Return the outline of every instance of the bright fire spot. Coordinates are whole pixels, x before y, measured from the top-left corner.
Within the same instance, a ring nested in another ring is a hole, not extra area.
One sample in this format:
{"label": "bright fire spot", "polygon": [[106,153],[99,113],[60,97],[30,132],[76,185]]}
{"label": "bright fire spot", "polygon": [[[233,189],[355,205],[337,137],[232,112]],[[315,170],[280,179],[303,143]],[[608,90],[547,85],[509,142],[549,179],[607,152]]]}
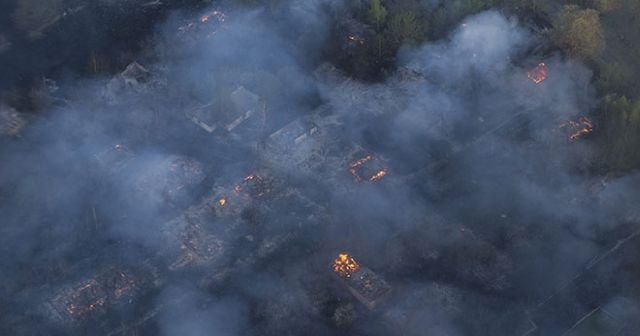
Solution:
{"label": "bright fire spot", "polygon": [[545,80],[547,77],[548,70],[546,65],[543,63],[539,63],[536,67],[527,72],[528,77],[533,83],[538,84]]}
{"label": "bright fire spot", "polygon": [[386,175],[387,173],[386,169],[383,169],[379,171],[368,180],[373,181],[375,181],[380,179]]}
{"label": "bright fire spot", "polygon": [[225,206],[227,201],[226,202],[226,198],[221,198],[218,200],[218,204],[221,206]]}
{"label": "bright fire spot", "polygon": [[589,133],[593,132],[593,124],[588,118],[584,117],[580,117],[579,119],[575,120],[571,120],[564,123],[560,125],[560,128],[569,130],[570,134],[569,137],[571,140],[575,140],[579,138],[583,135]]}
{"label": "bright fire spot", "polygon": [[381,179],[389,173],[386,168],[379,169],[374,172],[366,173],[366,168],[362,169],[364,164],[375,159],[372,155],[368,155],[355,161],[350,164],[350,171],[354,179],[358,182],[365,180],[372,181],[376,181]]}
{"label": "bright fire spot", "polygon": [[271,188],[270,183],[268,178],[266,179],[258,175],[251,174],[243,178],[242,183],[234,186],[234,190],[236,194],[240,195],[247,199],[256,198],[263,196],[271,192]]}
{"label": "bright fire spot", "polygon": [[207,23],[213,17],[219,22],[223,22],[226,20],[226,16],[223,12],[219,11],[216,10],[206,15],[202,15],[200,18],[200,22],[203,23]]}
{"label": "bright fire spot", "polygon": [[363,164],[368,161],[372,160],[374,158],[370,155],[368,155],[350,164],[351,169],[352,168],[355,168]]}
{"label": "bright fire spot", "polygon": [[360,45],[364,45],[365,41],[364,39],[359,37],[360,36],[354,35],[349,35],[348,38],[348,40],[352,42],[359,43]]}
{"label": "bright fire spot", "polygon": [[356,262],[354,258],[345,253],[340,253],[334,261],[333,268],[334,272],[335,272],[342,277],[349,278],[353,275],[352,274],[358,271],[360,267],[358,263]]}

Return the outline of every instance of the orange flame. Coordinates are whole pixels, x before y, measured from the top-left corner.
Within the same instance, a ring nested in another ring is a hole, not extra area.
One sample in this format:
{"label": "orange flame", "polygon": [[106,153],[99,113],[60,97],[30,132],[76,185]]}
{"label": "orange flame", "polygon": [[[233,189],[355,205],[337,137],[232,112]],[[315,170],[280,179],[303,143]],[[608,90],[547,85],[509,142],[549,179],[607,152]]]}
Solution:
{"label": "orange flame", "polygon": [[340,253],[334,261],[333,268],[334,272],[335,272],[342,277],[349,278],[353,275],[352,274],[358,271],[360,267],[358,263],[356,262],[354,258],[345,253]]}
{"label": "orange flame", "polygon": [[352,168],[355,168],[363,164],[364,163],[373,159],[373,156],[369,155],[366,156],[350,164],[351,169]]}
{"label": "orange flame", "polygon": [[593,132],[593,124],[587,117],[581,117],[577,120],[571,120],[564,123],[560,125],[560,129],[568,129],[572,132],[569,136],[569,140],[575,140],[579,138],[583,135],[589,133]]}
{"label": "orange flame", "polygon": [[225,206],[227,202],[226,198],[221,198],[218,200],[218,204],[221,206]]}
{"label": "orange flame", "polygon": [[376,181],[384,177],[387,173],[386,169],[381,169],[383,170],[378,171],[375,175],[371,176],[369,180],[372,181]]}
{"label": "orange flame", "polygon": [[539,84],[547,78],[548,69],[545,63],[539,63],[536,67],[527,72],[528,77],[533,83],[538,84]]}
{"label": "orange flame", "polygon": [[374,160],[374,158],[371,154],[364,157],[355,161],[350,164],[350,171],[355,180],[359,182],[366,178],[370,181],[376,181],[381,179],[389,173],[386,168],[381,169],[374,174],[368,177],[363,178],[358,172],[358,167],[369,161]]}

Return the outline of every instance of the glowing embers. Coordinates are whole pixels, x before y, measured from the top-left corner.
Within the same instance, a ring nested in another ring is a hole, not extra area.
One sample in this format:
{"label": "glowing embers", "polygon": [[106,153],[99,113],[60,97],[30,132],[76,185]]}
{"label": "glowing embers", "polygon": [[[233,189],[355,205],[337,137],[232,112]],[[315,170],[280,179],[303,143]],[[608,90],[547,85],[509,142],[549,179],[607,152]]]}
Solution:
{"label": "glowing embers", "polygon": [[388,174],[388,169],[382,166],[379,159],[378,161],[373,155],[367,155],[351,163],[349,169],[353,177],[357,182],[364,181],[376,181],[381,179]]}
{"label": "glowing embers", "polygon": [[386,298],[391,292],[391,287],[383,278],[371,270],[358,264],[353,257],[345,253],[340,253],[334,261],[332,268],[334,272],[342,281],[353,295],[362,303],[370,309],[376,308],[374,307]]}
{"label": "glowing embers", "polygon": [[252,174],[245,177],[242,182],[234,187],[234,192],[246,198],[258,198],[263,196],[271,192],[272,188],[272,184],[269,178]]}
{"label": "glowing embers", "polygon": [[347,278],[351,278],[352,274],[356,272],[361,268],[354,258],[345,253],[340,253],[334,261],[333,265],[333,269],[335,273],[342,277]]}
{"label": "glowing embers", "polygon": [[353,44],[364,45],[365,43],[365,39],[364,39],[359,36],[354,34],[351,34],[347,36],[347,38],[348,42]]}
{"label": "glowing embers", "polygon": [[548,69],[545,63],[539,63],[536,67],[527,72],[528,77],[533,83],[538,84],[539,84],[544,81],[547,77],[548,73]]}
{"label": "glowing embers", "polygon": [[571,140],[575,140],[581,137],[586,134],[593,132],[593,123],[587,117],[581,117],[576,120],[571,120],[564,123],[560,125],[560,129],[565,130],[568,134],[568,138]]}
{"label": "glowing embers", "polygon": [[120,298],[133,292],[137,287],[136,279],[125,271],[114,269],[108,271],[84,282],[76,287],[61,295],[58,299],[62,301],[68,314],[76,318],[84,319],[93,313],[108,305],[118,302]]}
{"label": "glowing embers", "polygon": [[200,22],[203,23],[208,23],[211,19],[215,19],[219,22],[225,22],[226,18],[226,16],[222,11],[214,10],[208,14],[202,15],[200,18]]}
{"label": "glowing embers", "polygon": [[203,31],[206,33],[206,37],[210,37],[217,33],[217,26],[224,23],[227,18],[225,13],[219,10],[215,10],[205,14],[204,14],[195,19],[188,21],[183,25],[178,28],[178,32],[181,34],[189,33],[193,31]]}

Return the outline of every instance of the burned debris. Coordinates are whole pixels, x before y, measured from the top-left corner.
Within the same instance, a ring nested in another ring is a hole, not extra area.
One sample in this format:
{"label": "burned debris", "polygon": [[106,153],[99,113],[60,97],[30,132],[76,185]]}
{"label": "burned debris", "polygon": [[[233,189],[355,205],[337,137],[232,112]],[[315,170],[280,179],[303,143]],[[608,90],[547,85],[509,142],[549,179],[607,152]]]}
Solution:
{"label": "burned debris", "polygon": [[545,63],[539,63],[536,67],[528,71],[527,75],[530,80],[535,84],[539,84],[542,83],[546,78],[547,80],[548,69]]}
{"label": "burned debris", "polygon": [[266,103],[259,96],[242,86],[238,86],[230,95],[231,108],[227,109],[222,109],[214,102],[200,106],[186,113],[186,117],[193,123],[208,133],[216,135],[222,135],[229,134],[238,137],[249,134],[262,134],[261,130],[265,125],[266,112],[267,108]]}
{"label": "burned debris", "polygon": [[356,260],[351,255],[344,253],[340,253],[335,259],[332,266],[333,271],[355,297],[363,304],[370,309],[374,308],[388,297],[391,293],[391,288],[383,278],[368,268],[360,266]]}
{"label": "burned debris", "polygon": [[103,91],[103,96],[107,103],[114,105],[120,103],[123,97],[135,94],[143,94],[149,92],[152,88],[157,87],[159,83],[150,70],[138,63],[134,61],[127,66],[123,71],[115,76],[108,82]]}
{"label": "burned debris", "polygon": [[350,171],[355,181],[359,182],[364,181],[376,181],[381,179],[387,174],[388,170],[381,161],[372,155],[369,154],[354,161],[349,164]]}
{"label": "burned debris", "polygon": [[[260,66],[243,61],[241,75],[207,74],[206,87],[196,93],[164,81],[164,68],[131,63],[108,82],[96,104],[119,119],[122,113],[147,121],[156,118],[173,127],[156,127],[152,137],[122,131],[122,120],[87,142],[85,133],[72,138],[83,143],[73,150],[89,163],[77,170],[89,176],[83,195],[89,205],[78,214],[62,206],[44,206],[53,220],[42,221],[20,214],[19,221],[33,222],[43,241],[61,226],[57,211],[86,225],[94,236],[69,243],[78,250],[100,239],[91,252],[105,246],[131,254],[125,267],[107,260],[109,267],[93,269],[69,280],[66,273],[41,277],[52,285],[28,300],[41,319],[68,334],[144,335],[167,333],[161,325],[175,323],[168,310],[187,310],[180,301],[164,297],[170,290],[194,289],[202,298],[193,310],[208,319],[240,301],[244,334],[303,334],[306,327],[322,325],[308,334],[469,335],[541,335],[548,330],[579,334],[600,321],[613,334],[621,332],[626,316],[605,306],[597,281],[588,281],[590,266],[546,302],[536,302],[540,293],[520,295],[522,283],[537,280],[517,264],[532,254],[533,244],[561,231],[543,228],[558,219],[597,221],[574,213],[579,207],[531,214],[523,210],[532,199],[521,196],[539,176],[518,158],[511,168],[511,156],[538,154],[540,142],[531,139],[537,134],[527,106],[545,104],[522,97],[505,97],[503,77],[481,82],[486,65],[475,64],[463,87],[417,67],[400,67],[382,83],[358,82],[327,62],[317,68],[310,95],[282,103],[258,82]],[[188,42],[225,33],[227,14],[214,9],[183,22],[177,33]],[[527,90],[542,95],[560,73],[548,78],[548,67],[543,62],[526,73],[520,65],[501,68]],[[353,53],[370,46],[380,33],[354,20],[341,24],[339,47]],[[593,132],[594,124],[585,117],[550,127],[574,140]],[[447,78],[459,61],[435,59]],[[55,252],[71,264],[82,260],[64,247]],[[586,304],[575,309],[570,298],[584,295]],[[181,77],[182,66],[167,71],[167,79]],[[2,195],[21,191],[19,187],[1,185]],[[277,66],[267,76],[294,73]],[[556,304],[572,314],[554,314]],[[0,127],[2,135],[18,135],[20,130],[9,132]],[[547,260],[558,251],[543,249]],[[588,237],[589,243],[606,245],[595,237]],[[569,192],[553,188],[559,199]],[[517,172],[503,174],[503,165]],[[419,135],[401,134],[409,128]],[[513,154],[515,145],[527,149]],[[157,2],[147,2],[143,6],[155,7]],[[534,203],[552,207],[536,198]],[[449,48],[446,42],[433,48]],[[14,287],[0,287],[6,293]]]}
{"label": "burned debris", "polygon": [[570,120],[561,124],[559,128],[567,133],[567,137],[571,140],[576,140],[587,134],[592,132],[594,128],[593,122],[586,117],[582,116],[575,120]]}
{"label": "burned debris", "polygon": [[26,120],[24,116],[20,113],[14,109],[6,106],[0,105],[0,136],[15,136],[19,135],[22,130],[26,125]]}
{"label": "burned debris", "polygon": [[51,297],[41,304],[39,311],[49,322],[62,327],[85,325],[98,322],[90,328],[99,329],[104,323],[107,316],[116,314],[119,309],[137,305],[144,300],[144,296],[156,289],[160,284],[155,268],[147,263],[143,262],[135,267],[115,265],[107,267],[93,276],[80,281],[72,285],[66,286],[54,291]]}

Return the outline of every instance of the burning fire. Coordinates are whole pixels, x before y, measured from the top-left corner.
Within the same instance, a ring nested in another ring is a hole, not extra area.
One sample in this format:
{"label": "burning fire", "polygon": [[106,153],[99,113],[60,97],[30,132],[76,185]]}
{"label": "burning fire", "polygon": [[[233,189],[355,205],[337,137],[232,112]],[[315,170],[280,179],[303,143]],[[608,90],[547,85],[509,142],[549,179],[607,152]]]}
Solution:
{"label": "burning fire", "polygon": [[211,24],[216,22],[221,24],[226,21],[226,16],[224,12],[216,10],[204,15],[202,15],[196,19],[191,20],[182,26],[178,28],[179,33],[183,34],[199,29],[199,27],[207,26],[209,30],[213,29],[205,36],[210,37],[216,34],[217,30],[214,28],[217,26],[211,26]]}
{"label": "burning fire", "polygon": [[356,262],[354,258],[345,253],[340,253],[334,261],[333,265],[333,269],[336,273],[342,277],[349,278],[353,275],[352,274],[358,271],[360,267],[358,263]]}
{"label": "burning fire", "polygon": [[216,19],[219,22],[224,22],[226,19],[226,15],[222,12],[216,10],[206,15],[202,15],[200,18],[200,22],[203,23],[207,23],[212,17]]}
{"label": "burning fire", "polygon": [[350,35],[347,37],[350,42],[359,43],[360,45],[364,45],[365,44],[365,40],[362,38],[356,35]]}
{"label": "burning fire", "polygon": [[593,124],[588,118],[584,117],[580,117],[579,119],[575,120],[571,120],[564,123],[560,125],[560,129],[567,129],[572,133],[569,135],[569,139],[574,140],[579,139],[582,135],[593,132]]}
{"label": "burning fire", "polygon": [[388,170],[385,168],[380,169],[371,175],[367,177],[363,177],[359,171],[358,173],[358,168],[367,162],[374,160],[374,158],[371,154],[361,158],[355,161],[350,164],[350,171],[355,180],[359,182],[365,179],[372,181],[376,181],[381,179],[388,174]]}
{"label": "burning fire", "polygon": [[373,181],[375,181],[380,179],[384,177],[387,173],[386,169],[383,169],[379,171],[368,180]]}
{"label": "burning fire", "polygon": [[81,301],[85,296],[91,296],[91,294],[97,284],[97,282],[93,279],[87,283],[82,286],[75,291],[73,298],[73,302],[67,305],[67,310],[70,314],[75,315],[84,315],[102,306],[106,303],[106,297],[99,297],[91,302],[87,304],[78,305],[74,302]]}
{"label": "burning fire", "polygon": [[548,69],[545,63],[539,63],[536,67],[527,72],[528,77],[533,83],[538,84],[539,84],[547,78]]}
{"label": "burning fire", "polygon": [[269,193],[271,190],[268,179],[265,179],[257,175],[252,174],[245,177],[244,178],[242,183],[237,185],[233,188],[236,194],[242,195],[244,197],[248,199],[251,198],[257,198]]}
{"label": "burning fire", "polygon": [[135,280],[122,271],[118,271],[117,273],[100,280],[96,279],[91,279],[86,282],[74,290],[70,296],[69,301],[66,305],[66,309],[69,314],[82,317],[118,299],[132,291],[135,287]]}
{"label": "burning fire", "polygon": [[355,168],[359,166],[368,161],[372,160],[374,158],[370,155],[368,155],[350,164],[350,165],[351,168]]}
{"label": "burning fire", "polygon": [[226,198],[221,198],[218,200],[218,204],[221,206],[225,206],[227,202]]}

